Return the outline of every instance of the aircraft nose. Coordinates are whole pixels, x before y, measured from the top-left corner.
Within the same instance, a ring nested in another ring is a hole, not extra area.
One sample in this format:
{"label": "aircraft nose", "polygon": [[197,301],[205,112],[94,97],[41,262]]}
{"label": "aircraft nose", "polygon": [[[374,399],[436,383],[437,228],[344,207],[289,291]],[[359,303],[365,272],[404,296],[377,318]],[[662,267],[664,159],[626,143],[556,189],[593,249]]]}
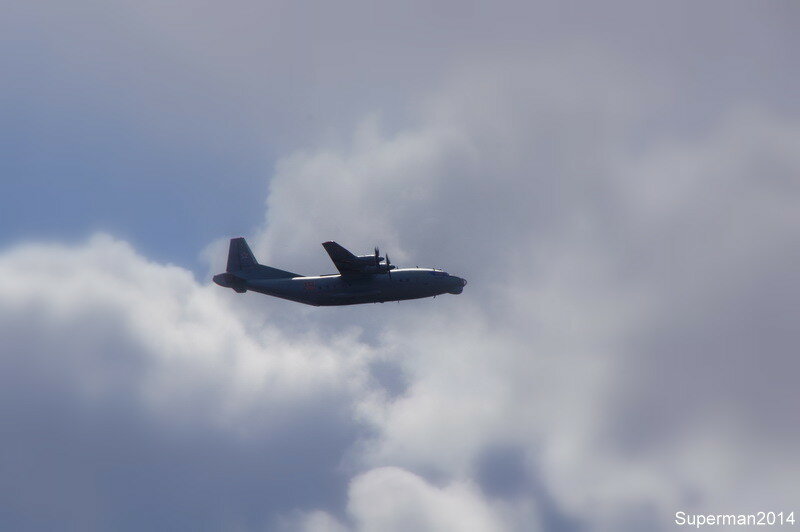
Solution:
{"label": "aircraft nose", "polygon": [[466,280],[460,277],[452,276],[453,286],[449,293],[455,294],[459,294],[463,291],[463,287],[467,284]]}

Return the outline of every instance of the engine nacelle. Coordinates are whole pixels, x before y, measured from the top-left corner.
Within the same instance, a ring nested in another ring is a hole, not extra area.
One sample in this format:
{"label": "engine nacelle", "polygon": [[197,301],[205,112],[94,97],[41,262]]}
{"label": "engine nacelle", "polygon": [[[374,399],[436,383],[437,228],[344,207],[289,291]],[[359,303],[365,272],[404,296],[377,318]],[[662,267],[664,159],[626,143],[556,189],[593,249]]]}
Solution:
{"label": "engine nacelle", "polygon": [[393,264],[388,267],[384,264],[377,265],[379,266],[371,265],[367,265],[362,268],[360,272],[367,274],[382,274],[387,273],[391,270],[396,268]]}
{"label": "engine nacelle", "polygon": [[375,253],[371,255],[363,255],[355,256],[355,259],[361,272],[369,274],[382,274],[390,272],[396,266],[391,265],[388,255],[385,258],[379,255],[379,251],[377,247],[375,249]]}
{"label": "engine nacelle", "polygon": [[[376,259],[375,255],[361,255],[356,257],[360,263],[376,264]],[[377,262],[379,263],[383,261],[384,261],[384,257],[378,256],[377,258]]]}

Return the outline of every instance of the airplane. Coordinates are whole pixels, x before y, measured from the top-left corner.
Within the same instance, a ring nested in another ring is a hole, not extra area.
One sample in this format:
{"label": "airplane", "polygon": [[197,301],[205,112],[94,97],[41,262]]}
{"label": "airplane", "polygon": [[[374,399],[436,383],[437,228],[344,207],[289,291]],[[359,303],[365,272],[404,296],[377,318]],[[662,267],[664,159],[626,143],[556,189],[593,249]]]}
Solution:
{"label": "airplane", "polygon": [[381,257],[377,246],[372,255],[357,256],[335,242],[329,241],[322,244],[340,273],[315,276],[306,276],[259,264],[256,260],[245,239],[239,236],[230,240],[226,272],[214,276],[213,281],[220,286],[233,289],[237,294],[251,291],[314,306],[333,306],[406,300],[430,297],[447,293],[460,294],[467,283],[465,279],[451,275],[441,269],[421,268],[398,268],[390,263],[389,256]]}

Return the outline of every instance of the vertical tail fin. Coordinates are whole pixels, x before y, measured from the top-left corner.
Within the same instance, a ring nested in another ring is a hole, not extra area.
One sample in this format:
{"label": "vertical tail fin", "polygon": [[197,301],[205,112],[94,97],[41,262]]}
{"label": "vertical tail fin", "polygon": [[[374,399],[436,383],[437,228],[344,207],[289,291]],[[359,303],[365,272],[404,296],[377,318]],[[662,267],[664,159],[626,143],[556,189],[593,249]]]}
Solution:
{"label": "vertical tail fin", "polygon": [[234,272],[259,265],[246,241],[243,237],[230,239],[229,251],[226,272]]}

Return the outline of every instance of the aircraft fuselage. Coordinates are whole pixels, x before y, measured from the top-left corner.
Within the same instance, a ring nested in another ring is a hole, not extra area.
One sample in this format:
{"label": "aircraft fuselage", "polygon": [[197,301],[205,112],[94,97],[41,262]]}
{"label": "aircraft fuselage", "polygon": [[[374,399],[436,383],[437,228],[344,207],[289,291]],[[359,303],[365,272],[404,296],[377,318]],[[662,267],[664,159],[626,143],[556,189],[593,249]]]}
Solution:
{"label": "aircraft fuselage", "polygon": [[399,269],[390,263],[388,255],[381,257],[377,246],[372,256],[356,256],[335,242],[329,241],[322,244],[340,273],[320,276],[306,276],[259,264],[243,237],[237,237],[230,240],[226,272],[213,276],[214,283],[241,293],[251,291],[315,306],[333,306],[394,301],[432,297],[445,293],[460,294],[467,283],[464,279],[450,275],[442,270],[427,268],[409,268]]}
{"label": "aircraft fuselage", "polygon": [[[456,294],[461,293],[466,282],[463,278],[450,275],[442,270],[419,268],[393,269],[390,274],[341,275],[337,274],[317,276],[270,279],[254,279],[246,280],[238,287],[276,297],[316,306],[329,306],[396,301],[429,297],[447,293]],[[216,279],[217,284],[223,284]]]}

